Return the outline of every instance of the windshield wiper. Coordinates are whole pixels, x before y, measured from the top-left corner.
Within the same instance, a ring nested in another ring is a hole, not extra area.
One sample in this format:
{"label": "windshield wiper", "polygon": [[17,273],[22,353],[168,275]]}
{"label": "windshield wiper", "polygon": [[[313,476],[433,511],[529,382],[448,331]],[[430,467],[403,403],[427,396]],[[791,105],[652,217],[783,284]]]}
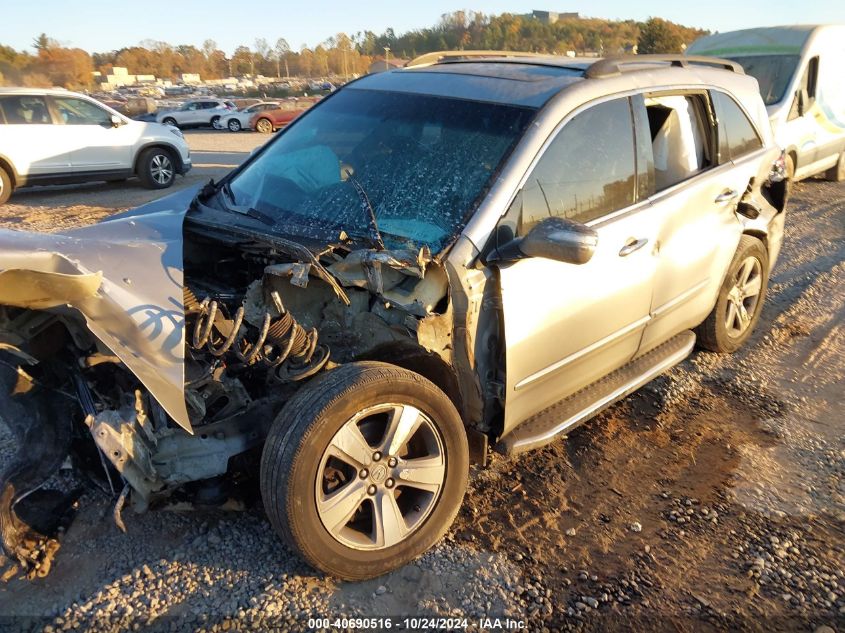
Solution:
{"label": "windshield wiper", "polygon": [[219,185],[219,189],[231,202],[231,204],[222,203],[225,209],[257,220],[268,226],[273,226],[277,223],[272,217],[259,211],[252,207],[248,207],[237,205],[235,199],[227,180]]}
{"label": "windshield wiper", "polygon": [[370,226],[374,234],[374,241],[381,250],[386,250],[377,222],[375,212],[367,194],[360,182],[347,170],[346,174],[347,178],[347,182],[351,183],[355,189],[361,201],[362,210],[367,214]]}

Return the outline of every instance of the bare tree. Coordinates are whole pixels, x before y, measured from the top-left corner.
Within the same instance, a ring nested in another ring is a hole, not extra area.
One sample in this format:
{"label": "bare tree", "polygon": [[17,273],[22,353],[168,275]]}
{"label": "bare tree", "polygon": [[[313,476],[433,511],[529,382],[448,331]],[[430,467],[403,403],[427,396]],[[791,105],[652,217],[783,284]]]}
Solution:
{"label": "bare tree", "polygon": [[280,38],[276,41],[274,49],[276,54],[277,72],[277,77],[280,76],[280,63],[283,59],[285,67],[286,77],[290,76],[288,64],[288,54],[290,53],[291,49],[286,39]]}

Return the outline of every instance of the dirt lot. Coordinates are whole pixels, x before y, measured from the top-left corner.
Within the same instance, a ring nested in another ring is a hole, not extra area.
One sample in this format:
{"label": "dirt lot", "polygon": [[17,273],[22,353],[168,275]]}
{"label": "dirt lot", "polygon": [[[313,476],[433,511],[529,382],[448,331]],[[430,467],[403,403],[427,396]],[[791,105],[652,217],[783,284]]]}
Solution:
{"label": "dirt lot", "polygon": [[[524,620],[529,630],[770,631],[845,632],[845,352],[845,185],[813,181],[799,184],[789,211],[786,240],[757,332],[745,349],[730,357],[697,351],[689,360],[571,434],[569,438],[512,462],[495,455],[488,469],[474,471],[465,505],[448,539],[417,562],[378,580],[354,584],[330,580],[305,567],[278,542],[258,506],[241,511],[158,511],[139,516],[124,513],[129,535],[122,535],[111,521],[111,500],[92,491],[83,498],[79,516],[67,534],[50,577],[32,582],[14,578],[0,585],[0,627],[68,629],[83,626],[118,630],[150,625],[159,630],[306,629],[309,616],[461,615],[477,628],[477,617],[507,615]],[[0,212],[0,223],[20,229],[51,229],[94,220],[154,197],[131,183],[19,192]],[[221,174],[264,138],[255,134],[191,133],[197,169],[179,187]],[[11,452],[10,437],[0,428],[0,466]]]}

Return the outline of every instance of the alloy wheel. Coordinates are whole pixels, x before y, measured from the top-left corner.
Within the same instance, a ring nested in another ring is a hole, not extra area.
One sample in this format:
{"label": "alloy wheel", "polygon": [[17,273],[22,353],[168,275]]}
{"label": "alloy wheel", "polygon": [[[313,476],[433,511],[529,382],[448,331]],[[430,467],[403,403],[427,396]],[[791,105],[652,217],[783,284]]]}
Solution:
{"label": "alloy wheel", "polygon": [[726,305],[725,324],[728,334],[735,338],[741,336],[749,327],[756,313],[762,288],[763,275],[761,263],[756,257],[750,256],[745,259],[737,270],[733,286],[728,293]]}
{"label": "alloy wheel", "polygon": [[165,185],[171,181],[174,175],[174,170],[172,162],[170,158],[163,154],[157,154],[152,157],[150,168],[150,172],[152,177],[155,182],[161,185]]}
{"label": "alloy wheel", "polygon": [[324,453],[315,478],[317,511],[321,522],[334,539],[351,548],[362,550],[380,550],[396,545],[420,527],[436,506],[446,479],[446,462],[443,438],[432,420],[417,408],[406,404],[383,404],[365,409],[346,422],[334,436]]}

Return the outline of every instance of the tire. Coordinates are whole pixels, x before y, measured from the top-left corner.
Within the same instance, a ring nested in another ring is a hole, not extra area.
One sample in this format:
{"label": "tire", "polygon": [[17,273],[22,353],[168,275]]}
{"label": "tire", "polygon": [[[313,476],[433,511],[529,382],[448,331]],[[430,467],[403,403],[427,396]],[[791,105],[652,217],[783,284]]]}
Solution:
{"label": "tire", "polygon": [[255,129],[260,133],[265,134],[269,134],[273,132],[274,128],[272,123],[269,119],[265,118],[261,118],[256,122]]}
{"label": "tire", "polygon": [[825,176],[826,180],[834,182],[840,182],[845,181],[845,151],[841,151],[837,164],[826,171]]}
{"label": "tire", "polygon": [[[469,457],[466,434],[455,406],[439,388],[418,374],[385,363],[359,361],[328,371],[301,388],[279,413],[268,434],[261,461],[261,493],[267,515],[275,531],[314,568],[345,580],[361,580],[385,574],[424,553],[445,534],[460,508],[467,485]],[[390,454],[390,420],[415,420],[417,425],[397,451]],[[427,458],[426,484],[415,484],[408,481],[415,457]],[[384,515],[388,521],[378,521],[379,508],[397,511]],[[334,493],[351,503],[331,505]],[[331,447],[344,445],[345,454]],[[423,491],[417,485],[429,486]]]}
{"label": "tire", "polygon": [[163,125],[170,125],[174,127],[179,127],[176,120],[172,117],[167,117],[162,120]]}
{"label": "tire", "polygon": [[237,132],[241,131],[242,127],[239,120],[233,118],[229,120],[227,126],[230,132]]}
{"label": "tire", "polygon": [[164,189],[170,187],[176,179],[176,164],[173,155],[168,150],[154,147],[143,151],[138,160],[137,173],[142,185],[149,189]]}
{"label": "tire", "polygon": [[13,187],[11,178],[4,168],[0,167],[0,205],[5,204],[9,199],[13,191]]}
{"label": "tire", "polygon": [[216,115],[211,118],[210,122],[210,126],[214,129],[220,129],[219,127],[220,115]]}
{"label": "tire", "polygon": [[[697,329],[698,345],[703,348],[717,353],[730,353],[736,351],[750,336],[760,316],[765,299],[768,280],[768,255],[764,244],[758,239],[748,235],[743,235],[719,292],[715,307],[708,317]],[[757,295],[742,293],[743,287],[747,292],[757,290]]]}

